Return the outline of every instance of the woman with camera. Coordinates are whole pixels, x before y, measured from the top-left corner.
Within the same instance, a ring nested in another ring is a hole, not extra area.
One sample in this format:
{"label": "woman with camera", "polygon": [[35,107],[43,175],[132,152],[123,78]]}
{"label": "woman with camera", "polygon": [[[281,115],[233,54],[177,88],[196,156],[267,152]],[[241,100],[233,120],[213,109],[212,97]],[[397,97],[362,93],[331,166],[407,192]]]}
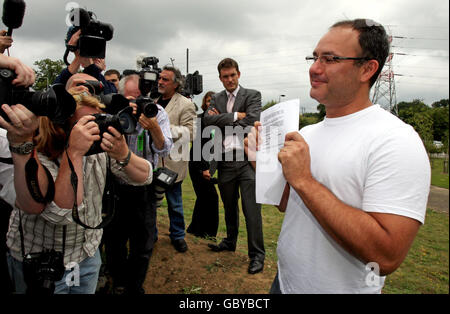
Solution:
{"label": "woman with camera", "polygon": [[[77,293],[90,294],[95,293],[101,261],[98,248],[102,237],[102,229],[91,229],[99,225],[102,220],[102,198],[106,182],[107,169],[111,170],[112,174],[133,185],[143,185],[150,184],[152,179],[152,167],[150,163],[130,152],[123,135],[111,126],[101,135],[93,114],[101,112],[102,103],[84,92],[74,96],[78,105],[74,114],[66,123],[64,128],[53,123],[47,117],[37,117],[25,107],[19,104],[13,106],[1,105],[11,122],[9,123],[0,117],[0,126],[6,129],[14,164],[14,183],[17,196],[10,223],[7,239],[9,250],[8,262],[17,293],[52,293],[52,281],[55,287],[54,293]],[[102,153],[84,156],[94,142],[101,140]],[[85,227],[74,221],[74,213],[78,213],[79,220]],[[66,269],[61,279],[60,270],[64,265]]]}

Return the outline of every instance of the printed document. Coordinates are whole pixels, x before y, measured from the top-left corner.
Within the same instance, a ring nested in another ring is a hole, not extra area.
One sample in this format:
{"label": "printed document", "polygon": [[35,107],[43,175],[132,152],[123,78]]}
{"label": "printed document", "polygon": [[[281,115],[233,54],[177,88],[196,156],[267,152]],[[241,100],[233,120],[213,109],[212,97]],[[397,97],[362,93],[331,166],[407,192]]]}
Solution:
{"label": "printed document", "polygon": [[278,159],[278,154],[280,150],[284,145],[285,134],[299,130],[299,111],[300,99],[294,99],[277,104],[267,109],[261,113],[260,119],[262,126],[256,156],[256,202],[262,204],[279,205],[286,182],[283,174],[281,165]]}

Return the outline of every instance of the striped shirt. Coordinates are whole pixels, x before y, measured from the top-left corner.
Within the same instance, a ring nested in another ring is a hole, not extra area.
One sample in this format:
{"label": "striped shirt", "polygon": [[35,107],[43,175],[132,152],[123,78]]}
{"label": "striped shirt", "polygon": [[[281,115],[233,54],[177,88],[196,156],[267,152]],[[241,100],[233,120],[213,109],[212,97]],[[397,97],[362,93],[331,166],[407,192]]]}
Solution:
{"label": "striped shirt", "polygon": [[[25,254],[40,252],[44,249],[53,249],[62,252],[63,232],[63,226],[67,225],[64,264],[71,262],[79,263],[88,257],[94,256],[102,237],[103,229],[85,229],[72,220],[72,209],[59,208],[55,203],[51,201],[40,215],[32,215],[21,212],[24,237]],[[78,205],[79,216],[81,221],[90,226],[95,227],[102,221],[102,200],[107,170],[107,153],[101,153],[84,157],[83,162],[84,197],[82,203]],[[22,262],[21,239],[18,228],[19,224],[19,209],[15,206],[10,218],[9,230],[7,234],[7,245],[13,258]],[[117,177],[131,185],[143,185],[150,184],[152,180],[152,169],[151,164],[147,180],[143,183],[137,183],[130,180],[124,171],[119,170],[119,165],[111,158],[111,172]],[[50,171],[55,181],[59,169],[57,165],[39,152],[38,156],[41,163]]]}
{"label": "striped shirt", "polygon": [[164,145],[161,150],[157,149],[152,140],[149,131],[144,130],[142,126],[138,122],[136,128],[137,134],[127,135],[128,145],[130,150],[140,157],[143,157],[143,148],[139,143],[139,139],[145,131],[146,141],[146,148],[147,160],[151,162],[155,169],[158,163],[159,157],[166,157],[170,152],[172,148],[173,144],[172,135],[170,129],[170,123],[169,118],[164,108],[157,104],[158,110],[156,117],[158,123],[164,136]]}

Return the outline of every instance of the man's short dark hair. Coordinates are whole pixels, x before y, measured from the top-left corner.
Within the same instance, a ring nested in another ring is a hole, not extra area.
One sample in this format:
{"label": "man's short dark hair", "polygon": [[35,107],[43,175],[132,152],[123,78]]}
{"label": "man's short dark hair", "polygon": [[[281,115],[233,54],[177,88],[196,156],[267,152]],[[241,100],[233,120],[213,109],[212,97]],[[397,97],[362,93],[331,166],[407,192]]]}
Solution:
{"label": "man's short dark hair", "polygon": [[108,76],[116,74],[119,79],[121,78],[120,72],[114,69],[109,69],[111,70],[107,70],[104,75],[104,76]]}
{"label": "man's short dark hair", "polygon": [[162,70],[170,71],[174,73],[174,82],[178,84],[178,87],[176,88],[176,92],[180,92],[183,90],[184,86],[184,80],[180,70],[173,66],[168,65],[164,66]]}
{"label": "man's short dark hair", "polygon": [[233,59],[229,58],[226,58],[221,61],[220,61],[218,65],[218,71],[220,76],[220,74],[221,70],[225,68],[235,68],[239,73],[239,67],[237,62]]}
{"label": "man's short dark hair", "polygon": [[[376,73],[370,78],[370,86],[371,88],[376,81],[383,68],[389,53],[390,48],[389,39],[384,27],[380,24],[368,19],[356,19],[354,20],[346,20],[335,23],[331,28],[340,27],[350,27],[359,32],[359,43],[362,49],[362,57],[377,60],[379,64],[379,67]],[[361,64],[365,61],[356,61]]]}

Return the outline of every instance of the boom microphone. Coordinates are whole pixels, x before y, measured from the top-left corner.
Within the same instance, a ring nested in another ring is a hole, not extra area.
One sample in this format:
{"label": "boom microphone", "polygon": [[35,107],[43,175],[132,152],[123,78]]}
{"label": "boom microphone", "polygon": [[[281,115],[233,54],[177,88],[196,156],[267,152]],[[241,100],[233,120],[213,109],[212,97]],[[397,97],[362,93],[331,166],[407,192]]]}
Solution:
{"label": "boom microphone", "polygon": [[13,29],[18,28],[22,25],[23,19],[24,18],[26,3],[22,0],[5,0],[3,6],[3,10],[2,21],[8,28],[7,36],[11,36]]}

